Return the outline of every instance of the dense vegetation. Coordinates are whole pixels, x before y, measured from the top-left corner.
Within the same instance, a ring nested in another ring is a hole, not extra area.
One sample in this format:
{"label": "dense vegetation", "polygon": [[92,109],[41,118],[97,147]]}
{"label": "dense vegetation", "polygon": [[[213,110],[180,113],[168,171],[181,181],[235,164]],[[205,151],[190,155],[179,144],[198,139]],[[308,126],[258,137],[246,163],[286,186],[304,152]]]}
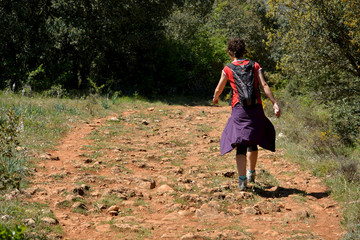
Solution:
{"label": "dense vegetation", "polygon": [[102,93],[120,91],[126,95],[137,93],[147,96],[181,94],[199,94],[200,89],[203,96],[210,93],[227,58],[224,48],[228,37],[242,35],[249,43],[249,56],[256,58],[267,66],[273,66],[269,60],[270,55],[265,49],[265,33],[263,29],[269,22],[265,15],[265,4],[261,1],[220,1],[208,0],[204,1],[188,0],[158,1],[114,1],[110,0],[66,1],[61,0],[51,1],[38,0],[34,1],[0,1],[0,28],[2,32],[0,49],[1,63],[0,67],[1,79],[0,88],[13,87],[17,90],[24,90],[42,91],[52,89],[64,89],[70,92],[88,92],[92,85],[103,86]]}
{"label": "dense vegetation", "polygon": [[289,91],[295,95],[305,95],[319,104],[324,104],[331,112],[330,118],[335,123],[335,129],[342,141],[351,144],[358,140],[360,121],[359,115],[360,71],[360,51],[359,26],[360,6],[353,1],[323,1],[308,0],[304,1],[269,1],[270,8],[269,15],[274,16],[278,21],[278,29],[270,31],[270,42],[282,52],[278,66],[282,73],[287,79],[286,83]]}
{"label": "dense vegetation", "polygon": [[[147,1],[129,0],[125,1],[97,0],[66,1],[62,0],[6,1],[0,0],[0,31],[6,34],[0,35],[0,89],[30,95],[36,92],[57,97],[72,96],[87,96],[97,94],[116,97],[120,95],[144,96],[149,98],[178,95],[195,96],[210,99],[219,78],[222,66],[230,60],[225,51],[227,40],[232,37],[243,37],[247,43],[247,57],[256,60],[265,69],[268,82],[275,90],[284,113],[284,123],[277,129],[285,134],[287,146],[294,157],[311,164],[314,174],[329,176],[329,183],[344,202],[351,202],[345,221],[349,229],[349,239],[360,232],[360,208],[358,188],[360,184],[359,142],[360,132],[360,6],[356,0],[251,0],[193,0]],[[5,109],[3,119],[17,116]],[[15,154],[16,144],[14,140],[8,154]],[[101,104],[106,109],[108,99]]]}
{"label": "dense vegetation", "polygon": [[0,28],[2,32],[0,50],[0,89],[11,88],[16,91],[22,90],[25,94],[30,91],[43,92],[59,96],[69,93],[73,95],[95,93],[112,94],[116,92],[127,95],[138,94],[149,97],[180,94],[210,97],[219,77],[221,68],[229,59],[225,51],[227,40],[232,37],[241,37],[246,40],[248,48],[247,57],[257,60],[267,72],[268,79],[274,88],[286,89],[294,95],[305,96],[319,104],[324,104],[331,112],[329,117],[334,124],[334,130],[345,144],[355,144],[359,131],[360,119],[358,111],[360,86],[360,31],[358,21],[360,13],[360,8],[356,1],[347,0],[317,1],[313,0],[299,1],[274,0],[270,1],[221,0],[125,1],[102,0],[98,1],[51,1],[38,0],[29,2],[17,1],[0,1]]}

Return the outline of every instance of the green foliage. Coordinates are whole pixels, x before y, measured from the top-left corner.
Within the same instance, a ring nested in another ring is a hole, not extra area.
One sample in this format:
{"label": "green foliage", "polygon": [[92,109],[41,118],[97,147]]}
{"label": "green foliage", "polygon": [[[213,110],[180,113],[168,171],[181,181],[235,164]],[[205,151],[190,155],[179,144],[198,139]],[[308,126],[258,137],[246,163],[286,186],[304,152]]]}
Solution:
{"label": "green foliage", "polygon": [[[62,96],[61,88],[71,95],[75,92],[85,92],[98,91],[101,95],[105,92],[119,91],[127,95],[132,95],[136,92],[143,96],[154,96],[180,94],[209,96],[217,82],[224,63],[230,60],[224,50],[229,37],[240,36],[247,40],[249,48],[249,57],[256,59],[269,71],[274,65],[264,43],[265,34],[264,27],[270,23],[265,17],[266,7],[263,0],[249,1],[182,0],[160,1],[149,0],[141,2],[136,1],[92,0],[78,3],[61,0],[51,1],[38,0],[30,2],[16,1],[0,2],[0,30],[7,33],[0,40],[6,44],[0,45],[0,79],[5,79],[0,84],[0,89],[15,86],[15,90],[30,89],[37,91],[50,90],[45,94]],[[100,88],[94,88],[94,84]]]}
{"label": "green foliage", "polygon": [[168,40],[167,51],[162,53],[167,61],[161,64],[164,68],[164,72],[172,75],[164,78],[172,78],[173,80],[169,86],[172,92],[177,93],[185,92],[188,94],[196,95],[203,94],[207,96],[211,95],[215,86],[216,86],[224,64],[229,62],[230,58],[225,50],[227,45],[228,39],[234,37],[240,37],[245,39],[247,43],[248,53],[246,57],[256,59],[265,69],[270,70],[274,69],[275,64],[269,52],[266,48],[265,41],[266,35],[265,26],[271,25],[271,21],[266,19],[266,7],[264,1],[209,1],[198,6],[195,1],[185,1],[184,6],[175,9],[165,23],[166,36]]}
{"label": "green foliage", "polygon": [[18,137],[20,130],[20,116],[16,115],[14,110],[10,108],[7,112],[6,116],[0,116],[0,154],[1,156],[10,157],[10,158],[14,156],[15,154],[16,149],[20,144]]}
{"label": "green foliage", "polygon": [[[61,232],[58,225],[51,226],[41,221],[42,218],[47,217],[55,218],[52,212],[47,204],[25,201],[23,199],[15,197],[11,199],[7,199],[4,193],[0,197],[0,211],[2,215],[7,215],[12,217],[8,219],[1,221],[0,225],[8,229],[14,233],[16,226],[23,222],[25,218],[26,219],[33,219],[35,222],[35,224],[30,226],[26,229],[22,225],[24,238],[20,239],[38,240],[55,239],[50,235],[62,233]],[[3,192],[8,193],[10,192]]]}
{"label": "green foliage", "polygon": [[146,88],[140,87],[150,79],[156,77],[156,71],[152,63],[155,59],[154,54],[164,40],[162,22],[170,13],[174,4],[181,5],[183,1],[179,0],[163,1],[146,0],[140,3],[135,1],[94,0],[78,2],[59,0],[52,1],[38,0],[27,2],[16,0],[12,1],[0,1],[0,30],[7,33],[0,36],[1,45],[0,50],[0,79],[5,80],[0,82],[0,90],[15,83],[16,89],[21,89],[23,83],[29,80],[29,84],[37,91],[47,90],[53,85],[62,85],[67,90],[86,90],[91,87],[87,78],[95,79],[97,86],[106,85],[116,90],[134,91],[137,87],[145,92]]}
{"label": "green foliage", "polygon": [[42,63],[39,67],[32,71],[28,73],[28,78],[27,76],[26,84],[34,87],[35,89],[40,87],[41,90],[41,85],[47,84],[45,83],[47,82],[42,79],[38,77],[46,71],[43,69],[43,65]]}
{"label": "green foliage", "polygon": [[[320,159],[327,158],[331,155],[333,159],[344,154],[346,148],[339,144],[340,140],[340,137],[335,130],[335,126],[331,120],[329,111],[325,105],[320,105],[315,101],[308,97],[301,97],[293,98],[289,93],[285,92],[278,97],[280,98],[279,102],[284,113],[282,118],[278,119],[277,123],[280,123],[278,127],[278,132],[281,132],[281,140],[285,140],[285,148],[286,146],[286,142],[297,144],[299,148],[305,150],[307,155],[311,155],[313,159]],[[287,99],[285,101],[281,99]],[[273,106],[267,106],[270,108]]]}
{"label": "green foliage", "polygon": [[15,228],[13,229],[9,229],[1,225],[0,226],[0,239],[3,240],[21,240],[25,239],[25,237],[24,233],[26,229],[26,227],[24,226],[15,226]]}
{"label": "green foliage", "polygon": [[[216,0],[213,6],[212,16],[209,21],[210,28],[214,35],[222,35],[226,40],[231,38],[238,37],[242,38],[245,40],[247,47],[247,52],[246,57],[257,61],[267,71],[275,70],[274,69],[276,65],[268,47],[266,45],[266,33],[265,28],[269,28],[273,25],[271,19],[266,18],[266,5],[265,1],[259,0],[250,1],[242,0],[241,1],[235,0]],[[222,47],[225,49],[226,45]]]}
{"label": "green foliage", "polygon": [[360,133],[360,112],[359,107],[360,101],[360,97],[358,98],[353,98],[350,102],[350,99],[343,98],[329,103],[329,108],[331,113],[330,115],[330,119],[336,133],[339,135],[341,142],[345,143],[349,145],[354,146],[359,145],[360,141],[359,139]]}
{"label": "green foliage", "polygon": [[282,71],[287,88],[292,94],[306,96],[314,100],[319,104],[324,104],[328,110],[333,129],[338,135],[341,142],[354,146],[358,138],[360,125],[358,106],[360,99],[360,54],[359,24],[356,24],[360,16],[359,5],[350,0],[337,1],[339,0],[327,1],[308,0],[302,1],[272,0],[268,2],[270,8],[268,14],[277,20],[277,25],[269,30],[269,39],[268,44],[272,46],[281,57],[277,67]]}
{"label": "green foliage", "polygon": [[[348,76],[360,76],[360,55],[358,51],[358,47],[359,43],[357,38],[353,37],[353,31],[358,31],[358,26],[350,27],[350,22],[355,21],[354,17],[359,18],[359,7],[354,5],[352,9],[348,8],[351,1],[321,1],[311,0],[301,1],[273,0],[268,2],[270,7],[269,15],[276,17],[278,20],[278,27],[270,32],[269,38],[271,43],[275,45],[281,45],[282,53],[281,61],[279,67],[298,76],[300,80],[311,82],[314,80],[319,84],[313,87],[322,86],[326,87],[326,83],[335,81],[339,74],[344,74],[338,80],[340,81]],[[321,79],[315,79],[321,76]],[[330,81],[326,81],[328,77]],[[325,83],[321,83],[324,79]]]}
{"label": "green foliage", "polygon": [[102,92],[101,91],[105,86],[104,84],[100,86],[97,86],[95,82],[90,78],[87,78],[88,82],[89,81],[91,88],[91,92],[96,95],[98,95]]}
{"label": "green foliage", "polygon": [[68,94],[66,90],[67,89],[64,89],[62,85],[52,85],[50,89],[44,92],[44,94],[45,96],[61,98],[62,97],[66,97]]}
{"label": "green foliage", "polygon": [[7,113],[0,126],[0,184],[0,191],[9,188],[20,188],[20,182],[22,179],[22,177],[26,175],[28,170],[26,166],[26,158],[18,149],[20,145],[19,139],[19,135],[21,126],[20,121],[20,117],[16,115],[14,110],[9,109]]}
{"label": "green foliage", "polygon": [[25,157],[19,153],[12,157],[0,156],[0,190],[5,190],[11,188],[21,189],[20,188],[20,181],[21,183],[23,177],[28,173],[27,162]]}

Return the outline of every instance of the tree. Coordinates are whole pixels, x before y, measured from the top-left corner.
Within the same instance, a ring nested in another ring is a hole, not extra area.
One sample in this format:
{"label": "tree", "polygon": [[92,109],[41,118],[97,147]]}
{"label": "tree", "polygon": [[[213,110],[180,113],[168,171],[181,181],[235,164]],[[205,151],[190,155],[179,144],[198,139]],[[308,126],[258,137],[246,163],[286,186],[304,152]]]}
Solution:
{"label": "tree", "polygon": [[182,94],[209,95],[213,91],[224,63],[230,60],[224,50],[229,37],[241,37],[247,39],[249,52],[248,56],[258,61],[269,71],[274,65],[264,41],[265,35],[264,27],[270,23],[265,17],[266,7],[264,0],[247,1],[243,0],[173,0],[169,1],[147,0],[82,0],[76,1],[54,0],[29,0],[0,1],[0,30],[7,33],[0,37],[0,68],[1,88],[15,84],[19,88],[26,84],[36,91],[42,91],[55,86],[84,93],[91,87],[89,79],[98,86],[104,85],[103,91],[122,91],[125,95],[137,92],[142,95],[151,96],[159,94]]}
{"label": "tree", "polygon": [[[354,1],[340,0],[325,1],[321,0],[269,0],[269,15],[278,19],[278,26],[270,31],[269,35],[270,43],[279,49],[282,56],[278,66],[289,80],[289,88],[292,93],[307,95],[319,102],[327,105],[331,110],[335,128],[345,142],[352,143],[351,138],[359,134],[360,121],[359,110],[355,106],[360,103],[360,51],[359,27],[356,23],[360,17],[359,6]],[[341,114],[343,118],[353,119],[346,123],[338,119]]]}
{"label": "tree", "polygon": [[243,38],[246,43],[248,52],[245,56],[255,60],[260,63],[261,66],[268,71],[274,71],[276,64],[270,53],[270,49],[266,45],[267,35],[265,29],[272,27],[272,20],[266,17],[266,2],[262,0],[254,0],[250,1],[246,0],[217,0],[214,5],[213,16],[211,19],[210,24],[214,32],[224,35],[226,39],[237,37]]}
{"label": "tree", "polygon": [[163,1],[149,0],[144,1],[136,0],[127,1],[101,0],[97,1],[93,0],[68,1],[60,0],[40,0],[28,1],[14,0],[14,1],[0,1],[0,30],[6,34],[0,36],[1,74],[1,88],[14,83],[19,86],[27,82],[27,75],[42,66],[45,72],[31,83],[36,90],[40,91],[46,89],[55,84],[63,85],[66,89],[85,89],[89,87],[88,77],[92,78],[99,85],[106,83],[108,87],[116,90],[133,91],[137,90],[145,92],[151,84],[147,79],[155,78],[156,72],[152,63],[157,49],[164,43],[163,20],[171,13],[173,4],[181,5],[182,0]]}
{"label": "tree", "polygon": [[284,20],[284,15],[286,23],[282,22],[278,29],[273,30],[270,35],[270,42],[275,45],[280,45],[283,54],[279,66],[282,70],[292,76],[299,81],[301,85],[317,92],[317,96],[322,96],[321,99],[335,99],[348,94],[353,95],[358,93],[359,89],[354,88],[354,82],[348,78],[360,77],[360,61],[359,42],[354,36],[354,31],[349,28],[349,23],[355,21],[345,10],[347,5],[343,5],[345,1],[321,1],[311,0],[299,1],[273,0],[269,2],[270,10],[269,14]]}
{"label": "tree", "polygon": [[15,1],[0,1],[0,30],[2,33],[0,36],[0,88],[4,88],[7,84],[12,85],[14,84],[19,87],[26,82],[27,74],[40,66],[41,62],[40,59],[45,59],[45,50],[49,44],[49,40],[45,25],[46,17],[48,13],[49,1],[45,0],[29,1],[13,0]]}

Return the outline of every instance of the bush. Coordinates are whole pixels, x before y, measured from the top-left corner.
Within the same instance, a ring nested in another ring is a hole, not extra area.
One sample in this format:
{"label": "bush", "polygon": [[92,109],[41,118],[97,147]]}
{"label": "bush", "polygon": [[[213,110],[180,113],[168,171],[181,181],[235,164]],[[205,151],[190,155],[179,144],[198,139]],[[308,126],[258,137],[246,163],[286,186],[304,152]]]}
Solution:
{"label": "bush", "polygon": [[360,109],[359,111],[360,98],[358,99],[354,99],[351,101],[339,100],[330,104],[330,111],[331,113],[330,118],[332,123],[334,127],[334,131],[338,134],[342,142],[349,145],[355,145],[359,141],[360,129]]}
{"label": "bush", "polygon": [[[340,138],[334,130],[334,125],[330,118],[330,115],[326,107],[318,104],[307,97],[299,97],[296,99],[288,95],[288,93],[283,94],[279,99],[279,103],[284,114],[279,120],[280,124],[277,129],[286,137],[287,141],[298,144],[315,158],[321,159],[325,156],[338,156],[343,154],[339,142]],[[286,101],[282,101],[281,99],[287,99]]]}

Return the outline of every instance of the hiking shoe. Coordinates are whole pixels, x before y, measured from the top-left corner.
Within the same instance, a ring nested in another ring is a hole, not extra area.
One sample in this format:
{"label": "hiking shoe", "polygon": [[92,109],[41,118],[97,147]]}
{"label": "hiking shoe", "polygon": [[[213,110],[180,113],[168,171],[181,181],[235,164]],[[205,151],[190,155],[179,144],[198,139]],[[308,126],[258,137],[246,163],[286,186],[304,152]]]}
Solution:
{"label": "hiking shoe", "polygon": [[256,172],[250,172],[248,169],[247,171],[247,175],[246,173],[247,179],[249,182],[255,182]]}
{"label": "hiking shoe", "polygon": [[239,179],[239,185],[238,186],[240,191],[244,191],[246,189],[247,185],[247,179],[243,180]]}

